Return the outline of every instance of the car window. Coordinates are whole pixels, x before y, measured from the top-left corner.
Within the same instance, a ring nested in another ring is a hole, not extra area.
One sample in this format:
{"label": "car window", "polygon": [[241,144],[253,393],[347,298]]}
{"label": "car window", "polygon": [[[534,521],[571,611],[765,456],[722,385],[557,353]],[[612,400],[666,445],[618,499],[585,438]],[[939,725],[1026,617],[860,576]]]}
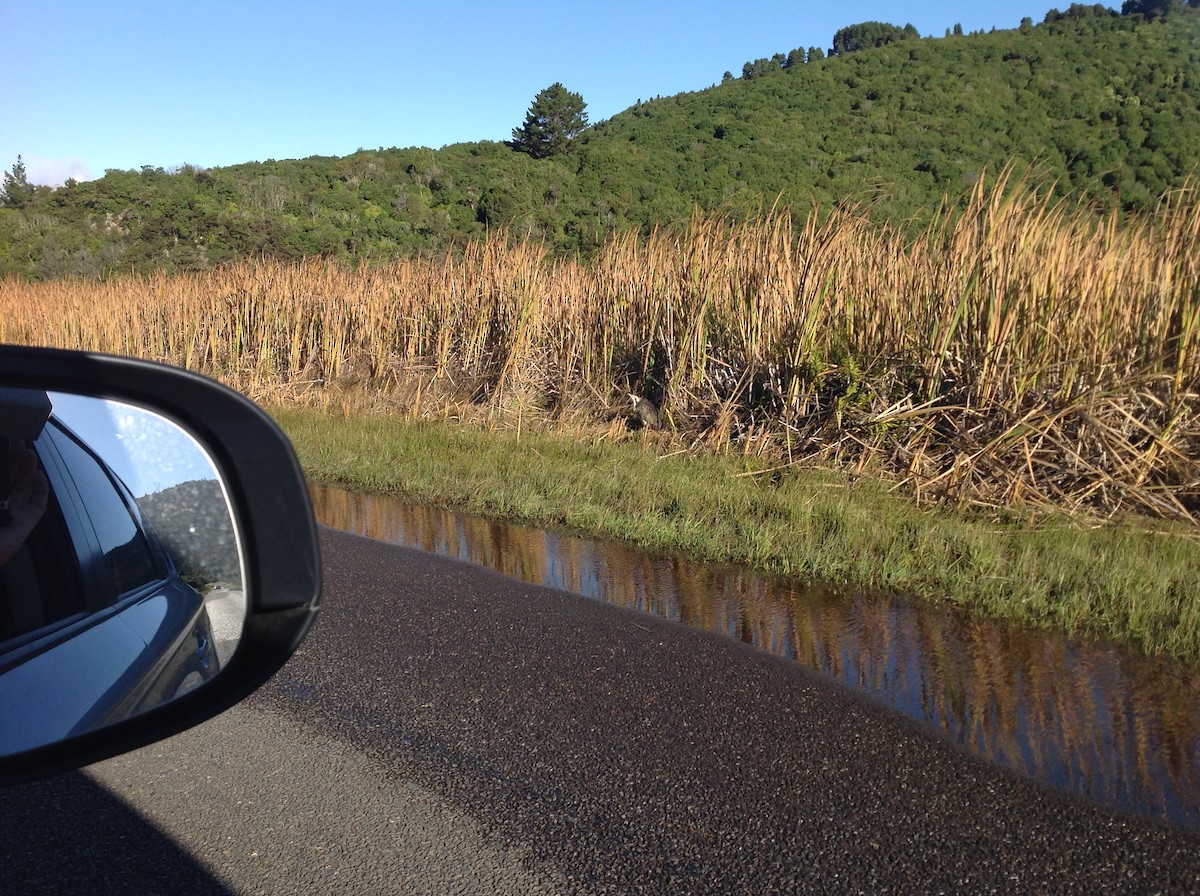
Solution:
{"label": "car window", "polygon": [[28,639],[23,636],[83,613],[88,609],[79,563],[57,500],[52,492],[46,512],[25,543],[0,569],[0,651]]}
{"label": "car window", "polygon": [[142,527],[123,497],[111,475],[90,452],[62,430],[56,430],[54,441],[74,483],[98,541],[104,569],[112,585],[115,595],[119,596],[162,578],[162,574]]}

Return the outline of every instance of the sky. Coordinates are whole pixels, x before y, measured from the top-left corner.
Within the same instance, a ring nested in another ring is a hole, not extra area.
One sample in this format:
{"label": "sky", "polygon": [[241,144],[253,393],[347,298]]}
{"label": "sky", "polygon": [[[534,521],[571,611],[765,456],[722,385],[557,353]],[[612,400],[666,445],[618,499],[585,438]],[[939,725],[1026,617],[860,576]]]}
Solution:
{"label": "sky", "polygon": [[294,0],[113,2],[106,0],[0,0],[0,170],[9,171],[21,155],[29,181],[51,185],[103,176],[106,169],[173,168],[187,163],[204,168],[264,160],[347,155],[357,150],[510,139],[537,92],[557,81],[583,96],[591,123],[602,121],[644,99],[703,89],[719,82],[725,70],[739,76],[744,62],[803,47],[829,48],[836,30],[865,20],[914,25],[922,35],[940,37],[957,23],[966,31],[1016,28],[1025,15],[1040,23],[1051,0],[922,0],[838,3],[797,0],[690,0],[562,0],[551,2],[341,0],[323,3]]}
{"label": "sky", "polygon": [[219,478],[214,465],[204,450],[186,430],[156,413],[124,403],[91,397],[64,393],[50,393],[54,414],[88,444],[122,480],[136,498],[155,493],[184,482]]}

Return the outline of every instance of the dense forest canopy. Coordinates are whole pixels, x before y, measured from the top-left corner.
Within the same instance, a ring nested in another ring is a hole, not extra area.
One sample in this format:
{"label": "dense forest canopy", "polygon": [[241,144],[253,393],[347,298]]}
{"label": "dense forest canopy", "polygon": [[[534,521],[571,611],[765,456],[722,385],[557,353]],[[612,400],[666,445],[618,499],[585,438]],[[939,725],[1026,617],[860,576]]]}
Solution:
{"label": "dense forest canopy", "polygon": [[[688,218],[696,207],[739,217],[779,202],[800,214],[852,201],[901,226],[919,227],[946,196],[954,197],[1009,162],[1028,167],[1058,195],[1081,196],[1099,212],[1145,210],[1194,171],[1200,148],[1200,0],[1127,0],[1120,14],[1104,6],[1074,5],[1012,30],[922,37],[910,26],[868,22],[842,28],[828,50],[797,48],[747,63],[740,78],[729,76],[708,89],[644,101],[585,130],[586,118],[572,123],[571,152],[535,153],[519,138],[544,110],[535,107],[512,143],[484,142],[428,148],[362,150],[345,158],[315,157],[204,169],[191,166],[107,172],[102,179],[55,188],[28,185],[20,158],[4,178],[0,201],[0,275],[47,278],[152,269],[190,270],[245,256],[335,256],[361,261],[446,250],[497,226],[539,238],[556,251],[589,253],[614,231],[650,228]],[[564,90],[571,107],[583,115],[583,98]]]}

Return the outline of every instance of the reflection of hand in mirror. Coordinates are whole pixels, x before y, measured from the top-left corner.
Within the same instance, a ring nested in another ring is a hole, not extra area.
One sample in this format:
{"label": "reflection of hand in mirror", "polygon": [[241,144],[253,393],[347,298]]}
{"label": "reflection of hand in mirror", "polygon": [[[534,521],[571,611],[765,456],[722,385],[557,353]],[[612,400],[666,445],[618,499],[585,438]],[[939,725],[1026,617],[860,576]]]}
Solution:
{"label": "reflection of hand in mirror", "polygon": [[46,476],[38,467],[36,454],[21,441],[11,440],[8,449],[8,467],[13,473],[8,501],[9,524],[0,526],[0,565],[6,563],[24,543],[41,518],[47,507],[49,488]]}

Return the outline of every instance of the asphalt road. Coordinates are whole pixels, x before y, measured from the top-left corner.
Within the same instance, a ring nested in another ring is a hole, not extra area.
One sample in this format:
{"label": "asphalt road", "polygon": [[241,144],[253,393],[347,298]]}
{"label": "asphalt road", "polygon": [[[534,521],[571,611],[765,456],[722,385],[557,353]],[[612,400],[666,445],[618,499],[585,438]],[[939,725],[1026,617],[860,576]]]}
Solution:
{"label": "asphalt road", "polygon": [[241,706],[179,737],[76,773],[0,793],[0,888],[4,893],[872,893],[1200,893],[1200,838],[1055,793],[961,754],[908,722],[796,666],[703,632],[500,577],[487,571],[342,534],[325,532],[325,603],[315,632],[274,681]]}

